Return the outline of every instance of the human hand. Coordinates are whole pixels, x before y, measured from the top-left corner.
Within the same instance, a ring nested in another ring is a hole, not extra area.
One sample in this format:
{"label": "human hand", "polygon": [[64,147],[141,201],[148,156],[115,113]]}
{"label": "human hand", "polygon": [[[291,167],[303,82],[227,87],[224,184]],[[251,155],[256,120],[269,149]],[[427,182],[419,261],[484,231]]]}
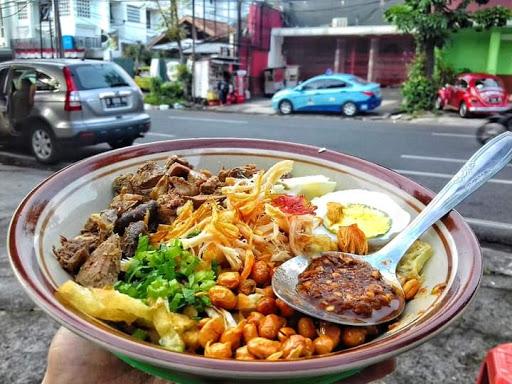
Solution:
{"label": "human hand", "polygon": [[48,366],[42,384],[114,384],[161,384],[169,382],[151,376],[135,369],[124,363],[111,353],[61,327],[57,332],[51,343],[48,354]]}

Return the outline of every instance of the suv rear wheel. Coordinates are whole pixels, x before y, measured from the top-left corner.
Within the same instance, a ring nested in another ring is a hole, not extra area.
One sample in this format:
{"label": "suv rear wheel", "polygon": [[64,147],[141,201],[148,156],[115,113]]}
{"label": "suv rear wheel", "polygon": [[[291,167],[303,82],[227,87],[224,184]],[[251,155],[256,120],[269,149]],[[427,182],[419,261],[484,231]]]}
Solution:
{"label": "suv rear wheel", "polygon": [[36,126],[31,130],[30,139],[30,144],[32,152],[38,161],[42,163],[49,164],[56,163],[59,159],[59,150],[57,141],[50,129],[46,126],[41,124]]}
{"label": "suv rear wheel", "polygon": [[109,141],[108,143],[112,149],[117,149],[126,147],[131,146],[134,142],[134,138],[124,138],[114,141]]}

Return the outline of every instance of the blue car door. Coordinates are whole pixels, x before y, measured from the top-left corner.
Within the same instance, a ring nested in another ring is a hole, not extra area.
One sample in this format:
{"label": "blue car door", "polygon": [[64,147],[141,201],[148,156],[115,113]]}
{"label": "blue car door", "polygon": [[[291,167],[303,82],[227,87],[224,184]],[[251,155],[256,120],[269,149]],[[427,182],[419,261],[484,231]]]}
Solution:
{"label": "blue car door", "polygon": [[318,92],[318,105],[322,105],[321,109],[325,111],[330,111],[337,112],[341,110],[341,106],[346,100],[347,85],[344,81],[337,79],[325,79],[322,88]]}
{"label": "blue car door", "polygon": [[319,93],[325,80],[319,79],[317,80],[312,80],[305,83],[299,88],[294,96],[292,101],[294,105],[295,110],[300,111],[310,111],[317,110],[321,108],[321,96]]}

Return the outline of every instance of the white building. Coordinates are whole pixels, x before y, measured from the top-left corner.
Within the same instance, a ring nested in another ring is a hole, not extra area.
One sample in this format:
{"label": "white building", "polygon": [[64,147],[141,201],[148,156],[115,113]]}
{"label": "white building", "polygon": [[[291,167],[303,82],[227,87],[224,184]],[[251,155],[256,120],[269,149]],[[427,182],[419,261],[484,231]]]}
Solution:
{"label": "white building", "polygon": [[[144,44],[160,32],[162,28],[161,16],[156,2],[152,1],[143,2],[139,1],[113,0],[59,0],[59,6],[62,35],[66,41],[73,41],[77,51],[84,52],[87,57],[104,58],[112,58],[121,56],[125,44]],[[13,49],[16,53],[31,51],[33,55],[39,55],[43,51],[45,56],[50,55],[55,41],[55,25],[53,21],[53,12],[49,12],[52,22],[40,21],[40,4],[51,0],[0,0],[1,18],[3,23],[0,27],[0,47]],[[167,7],[166,1],[161,1],[162,7]],[[67,50],[68,55],[74,50]],[[50,11],[52,3],[48,4]]]}

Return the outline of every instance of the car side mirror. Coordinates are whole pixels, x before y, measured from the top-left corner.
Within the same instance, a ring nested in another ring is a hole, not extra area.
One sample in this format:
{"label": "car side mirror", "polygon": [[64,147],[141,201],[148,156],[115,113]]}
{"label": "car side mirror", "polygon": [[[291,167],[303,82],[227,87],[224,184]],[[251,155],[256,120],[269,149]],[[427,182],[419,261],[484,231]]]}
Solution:
{"label": "car side mirror", "polygon": [[298,86],[297,86],[295,90],[300,92],[304,91],[304,87],[300,85]]}

